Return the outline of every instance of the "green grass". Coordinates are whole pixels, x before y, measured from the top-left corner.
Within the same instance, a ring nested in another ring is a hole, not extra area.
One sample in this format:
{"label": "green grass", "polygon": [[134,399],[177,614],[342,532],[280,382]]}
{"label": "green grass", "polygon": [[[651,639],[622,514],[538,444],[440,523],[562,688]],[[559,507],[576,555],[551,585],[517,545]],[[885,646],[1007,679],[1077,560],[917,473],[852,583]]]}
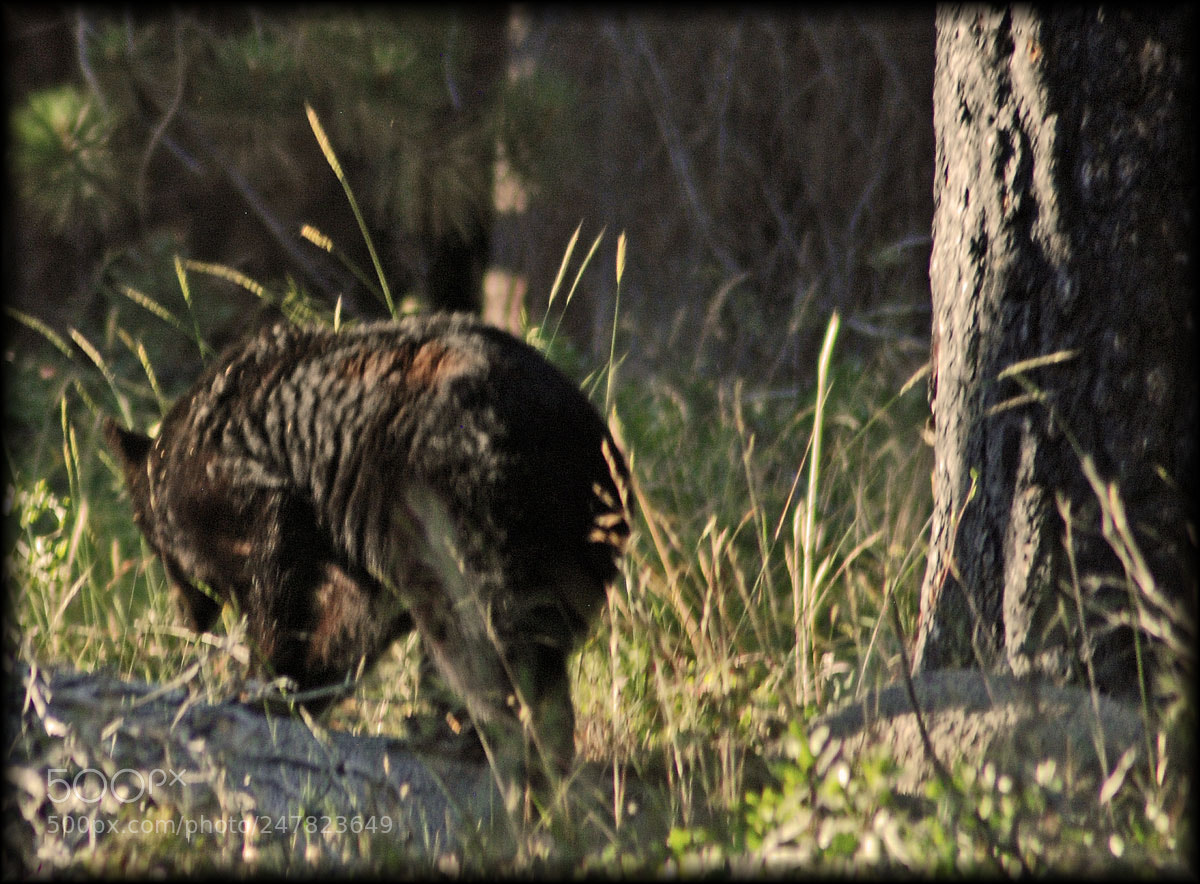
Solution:
{"label": "green grass", "polygon": [[[929,514],[931,451],[918,441],[927,410],[917,365],[909,384],[889,366],[838,355],[836,321],[830,323],[823,352],[813,355],[814,387],[782,390],[671,373],[636,376],[623,368],[618,308],[606,365],[588,365],[558,329],[579,279],[593,260],[617,260],[618,293],[626,240],[609,256],[597,235],[566,293],[525,334],[580,382],[607,415],[631,463],[637,512],[634,540],[605,614],[573,664],[579,755],[602,775],[613,823],[585,835],[569,808],[543,818],[538,849],[502,861],[510,872],[545,870],[548,857],[574,873],[826,871],[841,873],[1093,872],[1179,870],[1189,841],[1185,812],[1188,777],[1176,764],[1130,776],[1083,814],[1064,811],[1064,772],[1041,765],[1029,783],[959,767],[916,798],[893,793],[896,760],[881,752],[853,768],[823,760],[807,722],[866,688],[894,681],[903,670],[902,645],[914,633]],[[295,289],[275,293],[225,269],[165,259],[124,273],[129,284],[113,298],[103,336],[70,335],[76,347],[33,327],[7,363],[5,454],[9,476],[5,562],[13,599],[6,637],[19,660],[164,682],[197,665],[196,685],[211,700],[230,695],[245,675],[248,656],[238,618],[227,607],[216,635],[197,637],[174,625],[162,569],[132,525],[117,466],[100,441],[100,417],[109,413],[149,430],[215,349],[209,337],[226,319],[213,287],[234,285],[304,321],[343,322]],[[288,852],[265,848],[251,862],[219,845],[163,837],[103,839],[76,859],[78,870],[146,873],[200,869],[299,870]],[[416,640],[401,643],[327,719],[331,726],[362,733],[399,733],[423,707],[416,693]],[[395,872],[409,862],[381,838],[314,850],[313,865]],[[499,859],[485,841],[454,861],[458,870],[483,870]],[[650,813],[667,834],[650,844],[638,837]],[[575,231],[553,290],[558,293],[579,234]],[[394,306],[380,270],[380,296]]]}
{"label": "green grass", "polygon": [[[1180,862],[1179,820],[1166,780],[1126,786],[1136,796],[1079,820],[1057,812],[1055,774],[1018,788],[985,771],[956,770],[952,782],[933,786],[923,813],[891,792],[892,760],[883,755],[853,770],[821,767],[804,722],[850,697],[857,687],[891,682],[901,671],[900,644],[886,609],[895,604],[901,629],[911,635],[924,558],[931,452],[916,442],[925,411],[922,384],[903,387],[877,367],[839,361],[835,350],[823,360],[820,404],[816,390],[765,390],[737,382],[712,385],[686,378],[618,376],[609,412],[633,466],[638,516],[634,541],[606,614],[573,665],[580,756],[608,771],[616,795],[649,789],[670,834],[630,855],[620,828],[643,826],[617,798],[612,839],[581,838],[568,821],[547,820],[546,830],[575,869],[612,874],[630,870],[758,872],[798,867],[841,872],[904,871],[923,873],[1171,868]],[[152,365],[134,332],[120,333],[140,306],[115,306],[110,335],[92,357],[67,357],[50,345],[22,349],[11,361],[6,450],[11,476],[7,565],[14,592],[9,638],[22,660],[166,682],[198,662],[200,687],[213,699],[226,696],[246,673],[238,619],[227,609],[217,636],[194,637],[174,625],[162,571],[132,526],[115,464],[98,440],[99,417],[129,408],[135,425],[153,427],[168,396],[153,379],[170,372],[164,362]],[[415,710],[415,643],[401,644],[329,718],[333,727],[393,734]],[[80,868],[205,868],[205,848],[160,838],[102,840]],[[383,846],[356,845],[346,862],[380,869]],[[196,353],[202,352],[187,320],[174,333]],[[486,843],[461,868],[484,868],[490,860]],[[566,363],[580,362],[560,337],[551,353]],[[267,871],[283,859],[266,849],[257,860]],[[957,804],[936,792],[957,789]]]}

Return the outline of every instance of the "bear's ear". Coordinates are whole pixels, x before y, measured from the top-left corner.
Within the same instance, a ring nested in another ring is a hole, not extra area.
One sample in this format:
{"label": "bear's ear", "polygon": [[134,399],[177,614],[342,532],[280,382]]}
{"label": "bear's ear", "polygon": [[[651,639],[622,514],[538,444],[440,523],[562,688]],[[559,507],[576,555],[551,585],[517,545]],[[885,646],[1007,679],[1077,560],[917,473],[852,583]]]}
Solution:
{"label": "bear's ear", "polygon": [[117,454],[127,471],[133,468],[141,468],[145,462],[153,442],[149,437],[120,427],[112,418],[106,417],[103,424],[103,431],[110,448]]}
{"label": "bear's ear", "polygon": [[149,537],[153,536],[154,527],[153,522],[152,503],[146,466],[153,443],[152,439],[142,434],[125,430],[110,418],[104,418],[103,431],[109,447],[115,455],[123,472],[126,487],[133,505],[135,519]]}

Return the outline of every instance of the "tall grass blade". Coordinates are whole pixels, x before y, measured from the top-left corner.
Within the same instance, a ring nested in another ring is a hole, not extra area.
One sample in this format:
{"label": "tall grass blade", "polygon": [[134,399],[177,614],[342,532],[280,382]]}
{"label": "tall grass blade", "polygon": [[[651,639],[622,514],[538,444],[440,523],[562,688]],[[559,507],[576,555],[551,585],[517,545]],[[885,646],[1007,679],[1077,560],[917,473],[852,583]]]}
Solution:
{"label": "tall grass blade", "polygon": [[358,224],[373,263],[379,281],[382,294],[390,315],[396,317],[397,313],[383,269],[363,215],[346,176],[314,109],[306,102],[305,107],[308,120],[320,147],[326,159],[346,194],[349,204]]}
{"label": "tall grass blade", "polygon": [[626,235],[623,230],[618,239],[617,253],[616,260],[616,283],[618,288],[620,287],[625,268],[626,258]]}
{"label": "tall grass blade", "polygon": [[6,306],[5,311],[9,316],[33,330],[42,336],[69,359],[74,359],[74,354],[69,345],[49,327],[35,317],[14,308]]}
{"label": "tall grass blade", "polygon": [[178,331],[186,338],[192,336],[176,316],[151,297],[130,286],[126,285],[121,288],[122,293],[131,301],[159,318]]}
{"label": "tall grass blade", "polygon": [[[624,272],[626,249],[626,235],[623,230],[618,239],[616,266],[616,285],[613,322],[607,371],[607,379],[605,401],[605,415],[609,414],[611,406],[613,385],[616,371],[615,349],[619,317],[621,281]],[[593,247],[593,252],[598,244],[599,237]]]}
{"label": "tall grass blade", "polygon": [[590,248],[587,254],[581,263],[571,287],[568,292],[564,308],[564,312],[571,301],[581,279],[605,234],[607,228],[605,227],[599,233]]}
{"label": "tall grass blade", "polygon": [[355,276],[358,281],[381,301],[386,304],[388,300],[383,291],[375,281],[371,279],[361,267],[333,243],[332,239],[310,224],[303,224],[300,232],[301,236],[328,253],[332,255]]}
{"label": "tall grass blade", "polygon": [[567,245],[555,279],[552,285],[548,298],[546,316],[548,316],[557,294],[559,290],[571,257],[581,232],[582,224],[582,220],[573,233]]}
{"label": "tall grass blade", "polygon": [[68,408],[67,397],[63,395],[60,399],[60,414],[63,443],[63,455],[64,467],[67,473],[69,494],[72,500],[78,499],[80,491],[78,472],[78,462],[73,453],[73,444],[74,438],[73,429],[68,416]]}
{"label": "tall grass blade", "polygon": [[[562,320],[583,275],[605,234],[607,228],[602,228],[580,265],[567,295],[553,332],[547,344],[548,349],[557,336]],[[555,290],[558,287],[570,256],[573,251],[579,231],[578,227],[570,242],[559,272],[559,277],[555,283]],[[549,303],[546,314],[549,315]]]}
{"label": "tall grass blade", "polygon": [[[796,624],[797,685],[796,698],[798,704],[805,705],[817,696],[811,678],[801,675],[808,672],[807,647],[815,620],[816,589],[813,571],[815,536],[815,512],[819,489],[821,456],[825,406],[828,395],[828,370],[840,324],[839,314],[835,311],[831,317],[818,359],[817,394],[812,434],[812,444],[809,465],[809,485],[805,500],[803,528],[800,532],[801,550],[801,571],[800,598],[794,600],[794,609],[801,615]],[[793,531],[794,540],[799,526],[794,520]]]}
{"label": "tall grass blade", "polygon": [[115,376],[97,349],[76,328],[72,328],[68,331],[70,336],[98,368],[108,384],[112,392],[127,426],[132,422],[131,411],[128,400],[119,390]]}
{"label": "tall grass blade", "polygon": [[150,361],[149,356],[142,342],[134,340],[125,329],[119,328],[117,332],[118,336],[124,344],[139,360],[158,405],[161,413],[165,414],[168,406],[168,402],[161,389]]}
{"label": "tall grass blade", "polygon": [[270,300],[271,295],[263,285],[245,274],[227,265],[199,261],[191,259],[185,259],[182,266],[187,270],[194,270],[232,283],[242,288],[263,300]]}
{"label": "tall grass blade", "polygon": [[174,261],[175,270],[180,287],[193,327],[193,337],[201,353],[202,358],[206,361],[213,355],[213,351],[206,343],[201,332],[196,314],[193,308],[189,283],[183,259],[176,255]]}

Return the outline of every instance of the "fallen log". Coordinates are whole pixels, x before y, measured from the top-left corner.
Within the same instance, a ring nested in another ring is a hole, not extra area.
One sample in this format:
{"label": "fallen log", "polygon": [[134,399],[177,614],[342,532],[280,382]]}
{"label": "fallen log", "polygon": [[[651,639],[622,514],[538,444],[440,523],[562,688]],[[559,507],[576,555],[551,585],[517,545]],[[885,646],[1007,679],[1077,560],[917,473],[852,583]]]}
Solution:
{"label": "fallen log", "polygon": [[103,674],[44,669],[17,662],[8,680],[6,715],[9,738],[7,777],[5,844],[9,868],[49,871],[71,866],[80,847],[121,831],[211,843],[213,865],[255,860],[263,848],[288,854],[310,871],[324,859],[342,866],[369,842],[376,853],[381,843],[429,868],[453,859],[465,842],[480,838],[503,839],[503,805],[487,765],[417,751],[401,739],[350,734],[244,702],[205,703],[183,686],[159,686]]}

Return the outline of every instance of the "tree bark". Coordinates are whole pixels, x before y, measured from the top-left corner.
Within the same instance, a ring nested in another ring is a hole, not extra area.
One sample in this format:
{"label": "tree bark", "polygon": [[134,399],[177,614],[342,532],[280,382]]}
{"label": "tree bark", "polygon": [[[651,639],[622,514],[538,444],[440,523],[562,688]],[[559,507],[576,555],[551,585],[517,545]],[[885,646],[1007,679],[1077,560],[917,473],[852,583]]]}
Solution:
{"label": "tree bark", "polygon": [[1151,667],[1149,652],[1187,658],[1196,596],[1194,512],[1196,425],[1191,209],[1195,198],[1190,8],[1032,10],[942,7],[938,11],[935,86],[935,211],[930,272],[933,300],[931,401],[934,423],[934,510],[913,671],[965,665],[1093,683],[1109,693],[1135,693]]}

